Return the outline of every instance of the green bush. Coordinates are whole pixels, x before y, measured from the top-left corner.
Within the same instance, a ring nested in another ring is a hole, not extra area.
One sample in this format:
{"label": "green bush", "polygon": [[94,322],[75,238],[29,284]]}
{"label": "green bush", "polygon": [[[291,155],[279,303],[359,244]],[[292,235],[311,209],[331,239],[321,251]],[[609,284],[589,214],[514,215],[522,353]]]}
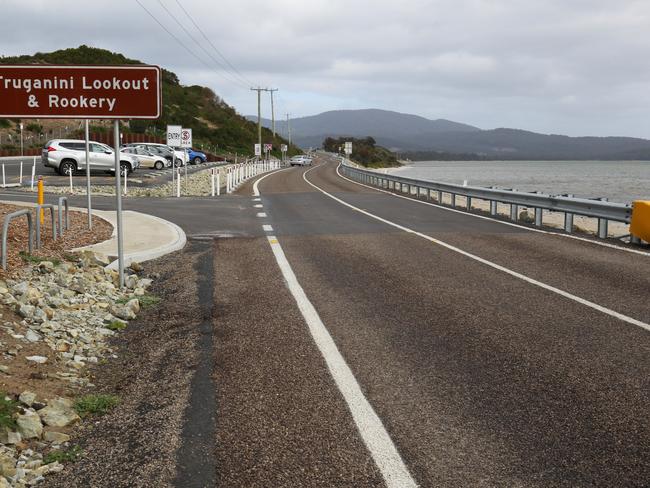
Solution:
{"label": "green bush", "polygon": [[80,398],[75,402],[74,407],[77,412],[82,418],[91,415],[104,415],[117,406],[121,402],[118,396],[106,394],[89,394]]}
{"label": "green bush", "polygon": [[14,430],[16,429],[16,422],[13,416],[18,410],[18,402],[8,398],[4,392],[0,392],[0,427],[2,427]]}
{"label": "green bush", "polygon": [[83,453],[82,449],[78,446],[74,446],[67,450],[51,450],[48,454],[44,456],[43,460],[44,464],[50,464],[56,462],[62,463],[69,462],[76,462],[80,458]]}

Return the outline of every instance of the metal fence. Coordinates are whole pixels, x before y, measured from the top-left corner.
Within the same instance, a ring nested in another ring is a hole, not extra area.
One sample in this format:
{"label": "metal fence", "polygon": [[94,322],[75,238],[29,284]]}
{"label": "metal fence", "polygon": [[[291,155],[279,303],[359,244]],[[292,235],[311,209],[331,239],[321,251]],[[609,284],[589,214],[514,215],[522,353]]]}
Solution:
{"label": "metal fence", "polygon": [[442,204],[444,194],[449,195],[452,206],[456,207],[456,196],[466,197],[466,209],[471,210],[472,198],[490,202],[490,214],[496,216],[498,203],[510,205],[510,218],[515,221],[519,220],[519,207],[533,208],[535,212],[534,224],[541,228],[544,210],[564,213],[564,231],[573,232],[573,215],[579,215],[598,219],[598,236],[605,239],[608,234],[608,221],[631,223],[632,205],[610,202],[603,199],[594,199],[576,198],[569,195],[551,195],[540,193],[472,186],[465,186],[439,182],[427,181],[380,173],[368,170],[356,168],[344,162],[341,166],[342,173],[349,178],[368,185],[420,197],[424,194],[425,198],[432,199],[434,191],[436,200]]}

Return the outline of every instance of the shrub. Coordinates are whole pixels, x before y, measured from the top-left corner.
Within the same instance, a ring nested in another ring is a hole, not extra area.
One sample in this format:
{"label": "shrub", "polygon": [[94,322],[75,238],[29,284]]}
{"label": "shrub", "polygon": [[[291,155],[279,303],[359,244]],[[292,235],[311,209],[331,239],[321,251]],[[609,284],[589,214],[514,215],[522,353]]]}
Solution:
{"label": "shrub", "polygon": [[106,394],[89,394],[78,399],[75,403],[74,408],[81,417],[86,417],[90,415],[103,415],[107,413],[118,405],[120,401],[118,396]]}

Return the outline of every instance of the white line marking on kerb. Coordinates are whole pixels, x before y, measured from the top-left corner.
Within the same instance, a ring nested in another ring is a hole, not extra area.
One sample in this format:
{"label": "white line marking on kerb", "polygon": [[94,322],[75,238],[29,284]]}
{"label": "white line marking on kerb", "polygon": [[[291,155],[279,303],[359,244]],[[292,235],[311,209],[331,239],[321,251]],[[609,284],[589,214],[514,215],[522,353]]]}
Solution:
{"label": "white line marking on kerb", "polygon": [[271,232],[273,231],[273,227],[271,225],[265,224],[262,227],[265,232]]}
{"label": "white line marking on kerb", "polygon": [[260,218],[264,218],[267,217],[267,214],[263,212],[260,212],[256,214],[256,217]]}
{"label": "white line marking on kerb", "polygon": [[411,476],[382,422],[364,395],[352,372],[342,356],[323,322],[298,281],[276,237],[268,236],[268,241],[288,287],[294,298],[307,324],[312,337],[320,351],[335,382],[346,402],[361,436],[372,457],[383,476],[388,488],[416,488],[417,484]]}
{"label": "white line marking on kerb", "polygon": [[413,202],[438,208],[447,211],[461,214],[472,217],[526,230],[527,231],[567,238],[617,250],[650,257],[650,253],[643,251],[613,244],[607,242],[603,242],[574,235],[539,229],[521,225],[513,222],[509,222],[486,216],[448,207],[435,203],[419,200],[405,195],[401,195],[390,191],[361,183],[351,179],[341,174],[339,170],[340,163],[336,171],[339,177],[357,185],[390,195],[394,197],[404,199]]}
{"label": "white line marking on kerb", "polygon": [[378,216],[348,203],[325,191],[308,180],[306,176],[311,170],[303,173],[303,179],[311,186],[330,198],[356,211],[376,220],[403,231],[417,236],[444,247],[455,252],[529,283],[567,298],[598,311],[630,324],[635,325],[644,329],[650,332],[650,324],[638,320],[615,311],[552,286],[536,280],[517,272],[468,252],[440,240],[401,225]]}
{"label": "white line marking on kerb", "polygon": [[279,172],[289,170],[287,169],[292,169],[292,167],[277,170],[269,173],[256,180],[253,186],[253,195],[254,197],[258,197],[260,196],[259,189],[259,183],[266,178],[271,175]]}

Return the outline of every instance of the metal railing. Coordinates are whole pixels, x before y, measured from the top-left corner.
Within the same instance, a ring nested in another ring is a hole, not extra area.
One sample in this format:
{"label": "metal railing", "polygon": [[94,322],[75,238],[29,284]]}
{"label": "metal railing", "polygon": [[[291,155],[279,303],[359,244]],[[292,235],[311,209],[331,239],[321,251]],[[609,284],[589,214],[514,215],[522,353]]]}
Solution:
{"label": "metal railing", "polygon": [[[64,232],[68,230],[70,225],[69,214],[69,205],[67,197],[60,197],[58,200],[58,226],[59,236],[63,236]],[[65,212],[65,220],[63,220],[63,209]]]}
{"label": "metal railing", "polygon": [[380,173],[351,166],[343,161],[340,168],[343,174],[347,177],[365,184],[412,195],[415,188],[415,194],[420,198],[423,189],[427,198],[432,199],[432,192],[436,192],[437,202],[442,203],[444,194],[449,194],[452,208],[456,206],[456,195],[467,198],[466,208],[470,211],[473,198],[490,202],[490,215],[497,216],[497,203],[510,205],[510,220],[519,221],[519,207],[533,208],[535,212],[534,224],[541,228],[544,209],[545,210],[565,213],[564,230],[569,233],[573,231],[573,215],[579,215],[598,219],[598,237],[607,238],[608,227],[607,222],[612,221],[630,224],[633,205],[610,202],[603,199],[595,199],[575,198],[569,195],[556,195],[472,186],[464,186],[432,181],[427,181]]}
{"label": "metal railing", "polygon": [[41,209],[49,209],[51,214],[52,234],[53,240],[56,240],[57,236],[57,229],[55,217],[55,208],[53,204],[40,204],[35,207],[36,209],[36,249],[40,249],[41,245],[41,224],[40,219]]}
{"label": "metal railing", "polygon": [[7,262],[7,246],[8,228],[12,219],[25,215],[28,222],[28,247],[30,255],[33,251],[33,240],[32,217],[31,213],[29,209],[23,209],[9,214],[5,216],[3,227],[2,238],[1,256],[2,262],[2,268],[6,270]]}

